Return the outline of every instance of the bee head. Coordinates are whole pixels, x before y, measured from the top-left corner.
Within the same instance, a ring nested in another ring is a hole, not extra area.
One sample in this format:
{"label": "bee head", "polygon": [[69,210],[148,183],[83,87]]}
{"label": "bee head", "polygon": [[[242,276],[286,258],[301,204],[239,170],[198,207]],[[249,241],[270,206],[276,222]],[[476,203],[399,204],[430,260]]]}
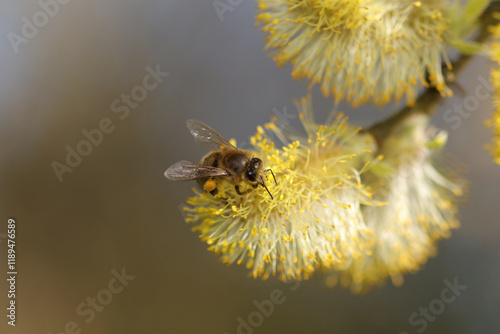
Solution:
{"label": "bee head", "polygon": [[276,184],[276,180],[274,174],[271,169],[267,169],[263,171],[262,170],[263,167],[262,160],[258,158],[252,158],[248,167],[245,173],[245,176],[249,183],[255,188],[259,185],[263,186],[270,195],[271,199],[273,199],[272,195],[265,183],[262,173],[270,171],[272,174],[274,180]]}
{"label": "bee head", "polygon": [[245,173],[245,176],[250,183],[254,184],[258,183],[258,179],[260,171],[262,165],[262,161],[258,158],[252,158],[248,167]]}

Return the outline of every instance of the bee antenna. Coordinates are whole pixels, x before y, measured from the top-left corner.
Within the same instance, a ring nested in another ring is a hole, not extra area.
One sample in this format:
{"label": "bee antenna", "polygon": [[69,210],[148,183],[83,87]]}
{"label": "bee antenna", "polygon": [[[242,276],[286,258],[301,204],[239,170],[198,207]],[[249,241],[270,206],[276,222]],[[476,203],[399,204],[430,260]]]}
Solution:
{"label": "bee antenna", "polygon": [[262,186],[265,187],[265,188],[269,194],[272,200],[273,199],[274,199],[272,195],[266,185],[262,176],[263,175],[260,175],[261,183]]}
{"label": "bee antenna", "polygon": [[272,170],[273,169],[268,168],[270,169],[267,169],[263,171],[264,173],[269,172],[271,172],[276,185],[277,185],[277,182],[274,174]]}

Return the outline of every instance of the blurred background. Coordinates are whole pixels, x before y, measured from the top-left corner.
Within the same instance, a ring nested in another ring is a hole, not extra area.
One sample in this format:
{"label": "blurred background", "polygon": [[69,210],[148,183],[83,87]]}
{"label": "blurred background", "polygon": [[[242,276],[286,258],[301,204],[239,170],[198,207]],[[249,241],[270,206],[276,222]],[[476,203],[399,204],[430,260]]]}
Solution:
{"label": "blurred background", "polygon": [[[287,299],[255,328],[240,328],[239,333],[415,333],[422,327],[409,324],[409,315],[439,298],[447,280],[468,286],[465,291],[426,327],[425,333],[497,333],[499,329],[500,286],[500,230],[498,214],[500,168],[482,148],[492,137],[482,124],[492,111],[490,99],[482,100],[455,130],[442,116],[455,104],[463,104],[464,97],[458,96],[444,102],[433,123],[450,133],[446,150],[466,167],[466,177],[472,182],[467,203],[460,211],[462,227],[439,244],[439,253],[418,273],[405,276],[405,284],[397,289],[389,283],[363,296],[355,296],[343,288],[327,289],[321,276],[301,283],[297,290],[272,278],[265,282],[248,278],[245,268],[223,265],[185,224],[179,208],[196,184],[168,182],[162,175],[168,166],[181,159],[197,161],[205,151],[195,145],[184,123],[191,118],[205,121],[228,138],[247,141],[257,125],[267,122],[276,111],[290,113],[293,124],[298,121],[293,99],[307,95],[306,83],[293,81],[290,66],[280,69],[265,53],[263,35],[255,25],[256,4],[252,0],[236,1],[219,17],[212,1],[170,0],[122,1],[24,1],[4,0],[0,2],[0,102],[0,269],[4,278],[7,271],[7,219],[13,217],[17,221],[16,252],[17,258],[16,327],[7,326],[7,280],[0,282],[1,333],[238,333],[239,317],[246,320],[257,309],[254,303],[269,299],[272,291],[279,288]],[[489,81],[490,61],[479,57],[460,75],[459,82],[468,94],[473,94],[481,76]],[[67,148],[75,150],[88,132],[102,126],[108,131],[90,147],[79,146],[87,155],[57,176],[53,166],[66,165]],[[341,103],[340,109],[347,112],[351,120],[365,126],[390,114],[396,107],[351,109]],[[333,106],[332,99],[324,99],[315,87],[312,97],[317,119],[322,121]],[[123,270],[130,277],[120,292],[110,293],[110,281],[116,290],[120,284],[112,278]],[[99,298],[107,304],[92,312],[86,299]],[[160,71],[155,81],[149,72]],[[131,94],[139,98],[126,104]]]}

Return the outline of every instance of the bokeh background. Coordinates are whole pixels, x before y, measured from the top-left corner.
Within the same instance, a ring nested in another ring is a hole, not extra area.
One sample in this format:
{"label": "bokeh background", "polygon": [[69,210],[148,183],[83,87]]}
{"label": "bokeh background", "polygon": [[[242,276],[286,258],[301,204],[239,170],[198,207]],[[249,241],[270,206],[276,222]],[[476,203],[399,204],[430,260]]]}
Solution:
{"label": "bokeh background", "polygon": [[[286,299],[253,333],[416,333],[417,328],[408,323],[409,316],[440,296],[445,279],[467,285],[467,289],[428,326],[425,333],[497,333],[500,329],[500,265],[499,184],[500,170],[482,148],[491,136],[482,124],[492,111],[490,99],[481,101],[478,108],[455,130],[443,119],[443,112],[465,99],[460,95],[444,102],[433,123],[450,132],[446,151],[463,164],[471,184],[467,204],[460,209],[462,227],[440,243],[438,255],[428,261],[422,271],[405,277],[405,284],[397,289],[389,283],[363,296],[355,296],[343,288],[325,289],[322,277],[316,276],[291,292],[290,286],[273,279],[264,282],[248,278],[245,268],[223,265],[185,224],[178,208],[190,194],[194,183],[167,182],[162,173],[171,164],[182,159],[197,161],[205,151],[195,145],[184,123],[191,118],[207,122],[228,138],[244,141],[277,110],[297,116],[292,100],[307,94],[306,84],[292,80],[290,67],[279,69],[264,51],[263,35],[255,25],[256,3],[242,0],[220,19],[211,1],[173,0],[74,1],[59,5],[59,10],[16,54],[8,37],[10,33],[21,34],[23,16],[33,22],[33,15],[42,9],[36,1],[1,0],[0,5],[0,213],[0,277],[6,275],[6,220],[13,216],[17,222],[17,327],[6,325],[7,285],[4,278],[0,282],[1,333],[64,333],[67,322],[74,321],[82,333],[237,333],[238,320],[257,310],[252,302],[267,299],[275,288],[283,291]],[[51,166],[54,161],[64,163],[67,144],[73,148],[84,138],[82,130],[96,129],[103,118],[109,118],[115,127],[71,173],[65,173],[60,183]],[[75,312],[78,305],[107,287],[113,271],[126,267],[126,274],[136,276],[89,324]],[[142,83],[147,67],[158,66],[170,75],[122,120],[110,109],[113,101]],[[465,91],[472,95],[481,75],[488,80],[491,63],[485,58],[476,58],[458,79]],[[365,126],[388,115],[396,107],[351,109],[342,103],[340,109],[349,113],[351,120]],[[324,119],[334,103],[313,89],[313,102],[318,120]]]}

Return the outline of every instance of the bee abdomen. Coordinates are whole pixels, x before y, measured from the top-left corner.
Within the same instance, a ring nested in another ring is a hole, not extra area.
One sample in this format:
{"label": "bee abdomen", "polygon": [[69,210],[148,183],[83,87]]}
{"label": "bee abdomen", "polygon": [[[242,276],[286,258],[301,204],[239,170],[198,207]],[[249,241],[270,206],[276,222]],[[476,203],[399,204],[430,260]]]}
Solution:
{"label": "bee abdomen", "polygon": [[222,155],[218,152],[213,152],[205,157],[202,164],[206,166],[219,167],[220,165],[220,163],[219,162],[222,157]]}

